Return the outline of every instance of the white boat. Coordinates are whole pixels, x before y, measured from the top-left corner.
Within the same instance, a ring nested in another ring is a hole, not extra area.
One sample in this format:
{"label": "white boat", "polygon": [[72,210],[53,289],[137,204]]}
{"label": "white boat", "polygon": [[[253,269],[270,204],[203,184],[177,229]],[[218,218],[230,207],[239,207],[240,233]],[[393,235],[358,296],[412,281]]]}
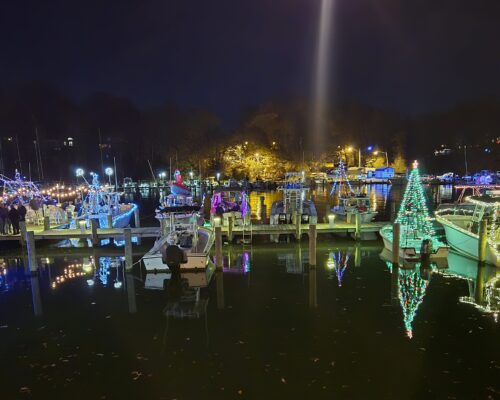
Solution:
{"label": "white boat", "polygon": [[277,189],[283,192],[283,200],[273,201],[270,214],[270,225],[285,224],[291,224],[296,222],[293,219],[295,214],[300,215],[302,225],[303,224],[317,223],[317,211],[314,202],[305,198],[309,189],[305,184],[305,178],[304,173],[290,172],[285,174],[285,182]]}
{"label": "white boat", "polygon": [[[423,258],[436,259],[447,257],[449,248],[438,236],[435,231],[427,208],[425,195],[421,183],[418,168],[418,163],[415,161],[411,172],[398,215],[395,222],[400,224],[399,247],[399,256],[405,260],[414,261],[418,261]],[[383,239],[385,248],[392,252],[393,238],[393,225],[388,224],[382,227],[379,233]]]}
{"label": "white boat", "polygon": [[436,220],[443,225],[446,235],[447,241],[452,248],[459,253],[477,260],[479,251],[479,229],[480,221],[485,217],[488,221],[488,227],[486,253],[486,262],[497,267],[500,266],[500,229],[497,228],[500,221],[500,191],[491,191],[484,195],[478,196],[471,196],[466,198],[466,202],[462,205],[445,209],[437,210],[435,214]]}
{"label": "white boat", "polygon": [[370,197],[363,193],[357,192],[354,191],[347,176],[342,159],[336,171],[336,177],[330,195],[334,197],[334,201],[336,200],[337,204],[332,207],[331,211],[335,216],[336,220],[346,222],[351,215],[360,214],[362,223],[370,223],[378,213],[373,208]]}
{"label": "white boat", "polygon": [[198,270],[205,269],[208,265],[213,263],[210,257],[209,253],[215,239],[214,235],[212,230],[206,228],[200,227],[195,224],[186,225],[180,224],[176,224],[171,227],[169,232],[158,239],[152,248],[142,258],[147,271],[160,271],[178,268],[182,270]]}

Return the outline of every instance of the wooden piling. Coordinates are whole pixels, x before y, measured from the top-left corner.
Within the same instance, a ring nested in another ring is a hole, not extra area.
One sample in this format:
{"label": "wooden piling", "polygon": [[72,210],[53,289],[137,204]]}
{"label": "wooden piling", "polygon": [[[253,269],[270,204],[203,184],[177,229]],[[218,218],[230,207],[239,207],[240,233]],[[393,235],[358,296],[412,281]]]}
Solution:
{"label": "wooden piling", "polygon": [[97,246],[99,245],[99,241],[97,233],[99,222],[98,220],[94,218],[90,218],[91,226],[91,238],[92,244],[93,246]]}
{"label": "wooden piling", "polygon": [[50,217],[48,216],[44,216],[44,229],[45,231],[50,230]]}
{"label": "wooden piling", "polygon": [[34,232],[29,230],[26,234],[26,242],[28,253],[28,259],[29,269],[31,273],[32,274],[36,274],[38,270],[38,265],[36,260],[35,239]]}
{"label": "wooden piling", "polygon": [[127,271],[131,270],[133,265],[132,244],[132,233],[130,228],[126,228],[124,229],[125,249],[125,266]]}
{"label": "wooden piling", "polygon": [[110,214],[108,214],[107,217],[107,227],[110,229],[114,228],[113,227],[113,216]]}
{"label": "wooden piling", "polygon": [[487,220],[483,218],[480,222],[479,230],[478,251],[478,261],[483,264],[486,260],[487,248]]}
{"label": "wooden piling", "polygon": [[355,216],[355,240],[359,241],[360,239],[361,241],[361,215],[360,213],[356,213]]}
{"label": "wooden piling", "polygon": [[261,224],[265,224],[267,220],[267,207],[265,203],[265,198],[264,196],[260,196],[260,222]]}
{"label": "wooden piling", "polygon": [[316,256],[317,242],[317,238],[316,225],[314,224],[310,224],[309,227],[309,263],[310,267],[315,267],[316,265]]}
{"label": "wooden piling", "polygon": [[398,223],[394,223],[393,226],[393,230],[392,251],[392,258],[393,264],[398,264],[399,262],[400,239],[400,224]]}
{"label": "wooden piling", "polygon": [[395,201],[392,201],[391,203],[390,214],[390,218],[391,222],[395,222],[394,221],[396,217],[396,205]]}
{"label": "wooden piling", "polygon": [[[136,228],[140,228],[141,225],[140,220],[140,214],[138,206],[134,211],[134,224]],[[141,244],[141,240],[140,236],[137,236],[137,244],[139,245]]]}
{"label": "wooden piling", "polygon": [[26,238],[27,228],[26,223],[25,221],[21,221],[19,222],[20,234],[20,242],[23,247],[26,245]]}
{"label": "wooden piling", "polygon": [[215,229],[215,248],[216,268],[218,269],[222,269],[223,264],[222,259],[222,231],[221,226],[216,226]]}
{"label": "wooden piling", "polygon": [[233,216],[229,216],[228,219],[228,230],[227,234],[228,242],[231,243],[232,243],[233,239],[233,234],[234,220]]}
{"label": "wooden piling", "polygon": [[300,241],[301,237],[301,215],[298,211],[295,215],[295,237],[297,241]]}

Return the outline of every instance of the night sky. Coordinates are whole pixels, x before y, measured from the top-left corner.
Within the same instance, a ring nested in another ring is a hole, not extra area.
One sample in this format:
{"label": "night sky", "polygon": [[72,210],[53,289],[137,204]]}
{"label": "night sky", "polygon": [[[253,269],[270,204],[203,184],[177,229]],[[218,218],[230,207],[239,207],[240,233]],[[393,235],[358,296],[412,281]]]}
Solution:
{"label": "night sky", "polygon": [[[169,101],[185,107],[198,106],[209,108],[228,120],[235,119],[242,107],[267,101],[277,95],[306,96],[310,94],[319,4],[319,0],[220,0],[64,1],[23,0],[3,2],[0,17],[0,87],[39,79],[53,83],[63,92],[78,100],[96,91],[105,91],[129,98],[141,107],[159,105]],[[336,0],[334,17],[333,66],[335,97],[353,99],[409,113],[438,110],[460,101],[500,92],[500,2],[496,0]]]}

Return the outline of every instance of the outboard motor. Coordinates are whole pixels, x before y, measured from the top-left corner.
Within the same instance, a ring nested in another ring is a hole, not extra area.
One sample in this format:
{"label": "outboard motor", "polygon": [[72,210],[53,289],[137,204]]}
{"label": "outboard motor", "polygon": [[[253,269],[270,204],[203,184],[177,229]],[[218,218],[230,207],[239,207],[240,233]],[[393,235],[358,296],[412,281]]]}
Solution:
{"label": "outboard motor", "polygon": [[162,256],[162,262],[168,266],[171,271],[177,271],[180,269],[180,265],[185,262],[185,254],[183,250],[176,245],[170,245],[166,246],[163,246],[161,250]]}
{"label": "outboard motor", "polygon": [[301,217],[301,223],[304,224],[310,223],[309,222],[309,216],[310,218],[309,214],[302,214]]}
{"label": "outboard motor", "polygon": [[287,214],[285,213],[280,213],[278,216],[278,223],[281,224],[286,224],[287,222]]}

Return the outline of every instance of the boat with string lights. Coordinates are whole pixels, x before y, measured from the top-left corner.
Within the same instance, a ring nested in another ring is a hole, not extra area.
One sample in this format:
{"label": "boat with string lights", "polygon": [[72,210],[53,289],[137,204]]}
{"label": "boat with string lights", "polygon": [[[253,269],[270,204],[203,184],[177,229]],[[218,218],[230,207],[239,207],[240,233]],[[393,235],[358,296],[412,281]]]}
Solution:
{"label": "boat with string lights", "polygon": [[[413,162],[413,168],[409,176],[407,185],[395,223],[400,225],[400,238],[399,256],[405,260],[413,261],[417,261],[423,258],[437,259],[447,257],[449,246],[437,235],[433,225],[433,220],[430,215],[427,207],[425,194],[421,182],[418,167],[418,161]],[[388,224],[381,228],[380,234],[383,239],[385,248],[392,252],[393,238],[393,225]]]}
{"label": "boat with string lights", "polygon": [[233,218],[234,226],[249,226],[251,222],[251,209],[247,193],[244,191],[236,191],[232,190],[216,189],[212,195],[210,212],[211,224],[214,225],[214,219],[217,217],[221,218],[221,222],[223,226],[229,226],[229,218]]}
{"label": "boat with string lights", "polygon": [[76,218],[72,219],[68,226],[71,228],[78,228],[83,224],[88,228],[90,228],[92,220],[97,220],[99,228],[124,228],[130,225],[130,221],[132,216],[139,207],[135,204],[125,204],[121,202],[121,194],[113,190],[112,186],[101,186],[98,174],[91,172],[92,182],[88,183],[82,174],[77,175],[83,178],[88,185],[88,190],[79,207]]}
{"label": "boat with string lights", "polygon": [[373,207],[370,197],[363,193],[354,191],[351,185],[347,175],[343,161],[340,160],[335,176],[330,194],[334,199],[335,204],[331,209],[332,214],[334,214],[336,219],[340,221],[347,221],[350,215],[360,214],[362,223],[369,223],[374,219],[377,214]]}
{"label": "boat with string lights", "polygon": [[486,263],[496,266],[500,266],[500,231],[499,227],[500,219],[500,190],[486,190],[479,195],[465,197],[465,202],[451,207],[447,207],[439,209],[435,212],[436,220],[443,225],[445,232],[447,241],[452,248],[459,253],[468,257],[478,260],[479,256],[480,227],[481,221],[487,220]]}

